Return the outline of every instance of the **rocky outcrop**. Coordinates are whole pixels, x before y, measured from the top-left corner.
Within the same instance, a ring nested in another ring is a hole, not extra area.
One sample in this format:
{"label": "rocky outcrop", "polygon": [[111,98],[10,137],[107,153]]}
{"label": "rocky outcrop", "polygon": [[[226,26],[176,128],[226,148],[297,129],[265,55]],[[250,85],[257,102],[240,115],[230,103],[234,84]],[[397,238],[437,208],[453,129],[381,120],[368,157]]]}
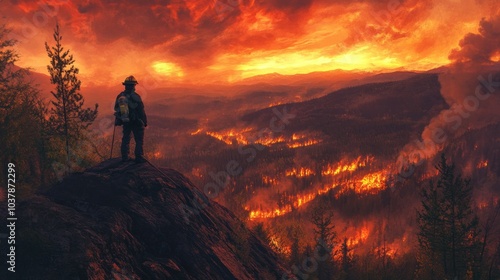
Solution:
{"label": "rocky outcrop", "polygon": [[19,220],[22,224],[19,229],[18,272],[19,279],[281,279],[283,269],[274,253],[225,208],[209,200],[183,175],[171,169],[159,169],[148,163],[123,163],[113,159],[80,173],[73,174],[54,186],[46,193],[37,195],[19,205]]}

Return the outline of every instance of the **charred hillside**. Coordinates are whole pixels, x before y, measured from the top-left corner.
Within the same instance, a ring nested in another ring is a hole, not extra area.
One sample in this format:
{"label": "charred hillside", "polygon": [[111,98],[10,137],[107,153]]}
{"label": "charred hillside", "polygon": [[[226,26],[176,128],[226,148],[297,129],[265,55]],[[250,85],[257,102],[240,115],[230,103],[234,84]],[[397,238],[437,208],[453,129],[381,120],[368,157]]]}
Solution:
{"label": "charred hillside", "polygon": [[276,111],[293,115],[283,132],[288,138],[294,133],[318,134],[325,146],[334,147],[338,151],[354,151],[358,153],[392,157],[427,125],[431,119],[444,109],[449,107],[440,93],[440,86],[437,74],[419,74],[404,80],[378,83],[371,83],[353,87],[349,87],[333,92],[322,97],[300,102],[285,104],[259,110],[242,116],[241,120],[247,124],[257,127],[269,127],[269,121],[275,117]]}
{"label": "charred hillside", "polygon": [[248,230],[241,221],[225,208],[207,198],[183,175],[171,169],[158,169],[148,163],[136,164],[110,160],[80,173],[73,174],[43,194],[37,195],[19,205],[20,236],[18,272],[20,279],[274,279],[281,278],[283,270],[275,254]]}

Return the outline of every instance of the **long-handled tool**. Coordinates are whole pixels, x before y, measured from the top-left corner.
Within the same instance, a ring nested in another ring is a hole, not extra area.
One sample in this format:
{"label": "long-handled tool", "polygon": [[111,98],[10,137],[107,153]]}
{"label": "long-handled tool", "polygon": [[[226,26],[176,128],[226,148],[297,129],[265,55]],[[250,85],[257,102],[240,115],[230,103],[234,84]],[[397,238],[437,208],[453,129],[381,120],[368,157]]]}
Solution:
{"label": "long-handled tool", "polygon": [[113,153],[114,139],[115,135],[116,125],[114,125],[112,140],[111,150],[110,155],[110,160],[112,157]]}

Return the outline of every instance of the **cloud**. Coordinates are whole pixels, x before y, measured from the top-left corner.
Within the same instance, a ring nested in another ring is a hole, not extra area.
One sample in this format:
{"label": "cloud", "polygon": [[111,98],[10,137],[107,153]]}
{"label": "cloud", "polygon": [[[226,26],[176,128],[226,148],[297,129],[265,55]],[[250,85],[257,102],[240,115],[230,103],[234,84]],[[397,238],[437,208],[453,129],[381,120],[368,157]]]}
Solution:
{"label": "cloud", "polygon": [[460,48],[452,50],[449,56],[450,59],[460,63],[465,63],[467,62],[477,64],[484,64],[492,61],[493,56],[500,54],[500,14],[490,19],[483,18],[480,23],[478,33],[468,33],[459,43]]}
{"label": "cloud", "polygon": [[[122,76],[122,68],[133,69],[133,65],[140,72],[154,71],[152,64],[158,61],[174,64],[184,71],[184,80],[196,76],[195,80],[213,79],[230,72],[246,77],[253,74],[261,74],[284,71],[302,73],[309,71],[332,70],[341,67],[379,70],[386,67],[397,68],[407,65],[419,69],[440,65],[446,62],[449,50],[465,32],[470,32],[471,21],[477,22],[479,16],[496,4],[488,0],[484,0],[479,4],[474,0],[465,0],[460,7],[455,7],[452,0],[435,1],[399,0],[376,1],[372,0],[196,0],[150,0],[146,1],[88,0],[44,0],[38,1],[19,0],[7,2],[6,8],[10,11],[8,19],[18,33],[44,10],[40,3],[57,12],[45,20],[44,24],[35,24],[38,32],[36,37],[19,45],[22,51],[29,54],[31,60],[37,63],[42,59],[34,57],[35,46],[41,46],[38,56],[43,58],[43,41],[50,41],[56,17],[61,26],[65,42],[78,56],[74,56],[88,72],[88,77],[97,80],[105,76]],[[306,59],[310,62],[299,63],[285,59],[292,57]],[[446,28],[448,32],[437,35],[438,28]],[[277,61],[282,64],[274,68],[272,61]],[[41,65],[27,65],[40,69],[46,68]],[[249,65],[253,65],[244,74],[242,69]],[[359,58],[374,58],[363,63]],[[451,22],[455,28],[449,30]],[[473,37],[465,41],[477,40]]]}

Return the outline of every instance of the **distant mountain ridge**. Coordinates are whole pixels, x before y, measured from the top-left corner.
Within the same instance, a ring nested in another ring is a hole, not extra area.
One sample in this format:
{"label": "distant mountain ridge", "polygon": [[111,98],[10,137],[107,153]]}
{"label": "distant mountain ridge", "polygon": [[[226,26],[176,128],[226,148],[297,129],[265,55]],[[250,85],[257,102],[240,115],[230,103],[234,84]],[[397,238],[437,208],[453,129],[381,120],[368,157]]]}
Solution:
{"label": "distant mountain ridge", "polygon": [[[340,151],[351,151],[364,146],[362,153],[393,155],[401,148],[410,141],[411,137],[418,135],[434,116],[444,109],[449,107],[441,95],[438,74],[418,74],[402,80],[378,83],[372,83],[344,88],[330,93],[324,96],[301,102],[283,104],[263,109],[244,115],[241,119],[247,126],[262,127],[267,127],[274,116],[275,109],[281,112],[285,111],[295,116],[286,127],[283,132],[286,136],[290,136],[294,133],[309,132],[322,134],[324,142]],[[392,134],[393,138],[382,137]]]}

